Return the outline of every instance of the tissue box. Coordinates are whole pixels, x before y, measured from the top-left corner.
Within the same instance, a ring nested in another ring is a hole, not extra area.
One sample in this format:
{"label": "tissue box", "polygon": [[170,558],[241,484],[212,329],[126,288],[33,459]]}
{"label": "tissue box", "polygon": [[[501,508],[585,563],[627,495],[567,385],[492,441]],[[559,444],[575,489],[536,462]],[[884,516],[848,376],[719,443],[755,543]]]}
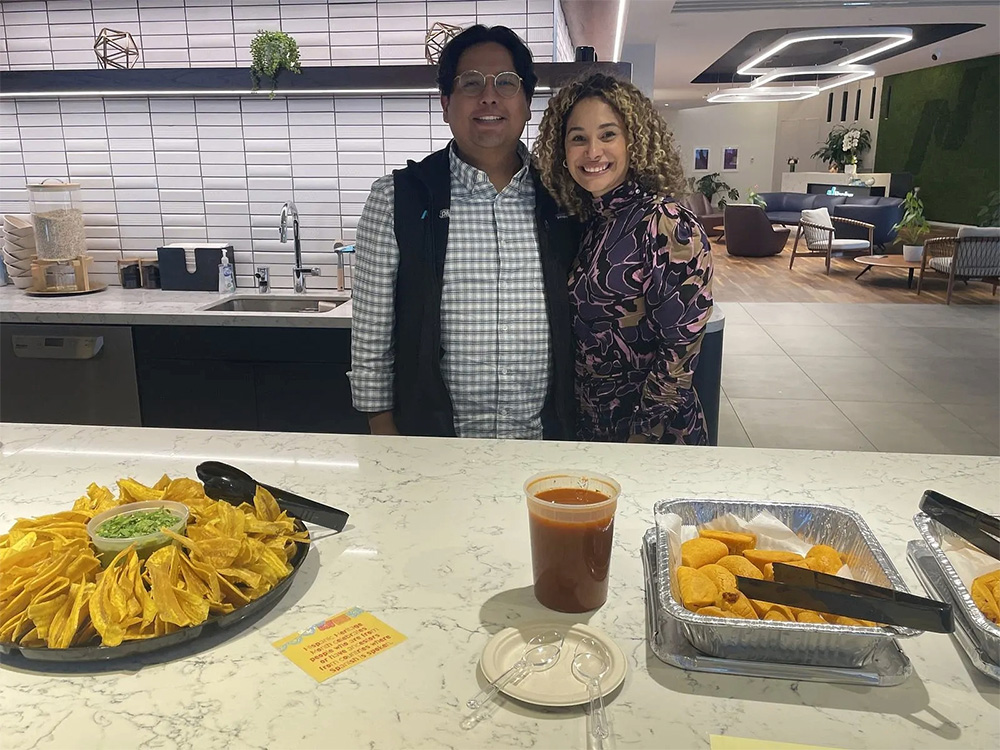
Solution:
{"label": "tissue box", "polygon": [[[218,268],[221,262],[223,251],[227,254],[235,276],[234,250],[231,244],[217,243],[219,244],[172,244],[157,248],[157,254],[161,288],[165,290],[210,291],[218,291],[219,285]],[[194,254],[195,264],[194,273],[188,270],[186,257],[189,252]]]}

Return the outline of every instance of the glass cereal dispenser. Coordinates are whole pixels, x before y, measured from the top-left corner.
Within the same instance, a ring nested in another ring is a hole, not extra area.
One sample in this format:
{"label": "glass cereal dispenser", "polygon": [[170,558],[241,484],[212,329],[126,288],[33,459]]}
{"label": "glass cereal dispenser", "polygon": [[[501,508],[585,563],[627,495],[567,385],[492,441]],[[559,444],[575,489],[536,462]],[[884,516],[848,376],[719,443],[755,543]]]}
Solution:
{"label": "glass cereal dispenser", "polygon": [[86,253],[85,231],[79,184],[42,181],[44,183],[27,185],[30,211],[34,226],[38,260],[71,260]]}

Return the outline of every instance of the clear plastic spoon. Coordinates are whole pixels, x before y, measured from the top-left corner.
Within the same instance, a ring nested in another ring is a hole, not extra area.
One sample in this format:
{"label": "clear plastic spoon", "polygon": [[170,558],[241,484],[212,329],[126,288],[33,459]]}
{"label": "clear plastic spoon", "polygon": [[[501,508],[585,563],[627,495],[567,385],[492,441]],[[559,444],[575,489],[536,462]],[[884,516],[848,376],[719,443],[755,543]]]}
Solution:
{"label": "clear plastic spoon", "polygon": [[554,631],[538,636],[556,634],[559,639],[558,643],[544,643],[527,650],[520,660],[510,669],[479,694],[485,696],[482,700],[478,695],[467,703],[477,702],[477,706],[473,712],[461,721],[460,726],[465,730],[471,729],[483,720],[494,713],[499,705],[499,699],[492,700],[502,688],[511,683],[519,681],[530,673],[544,671],[555,665],[558,660],[564,636]]}
{"label": "clear plastic spoon", "polygon": [[511,667],[468,701],[466,705],[471,709],[477,709],[511,681],[530,670],[539,671],[555,663],[564,641],[564,634],[558,631],[553,630],[543,632],[536,635],[527,642],[521,658]]}
{"label": "clear plastic spoon", "polygon": [[587,685],[592,723],[592,734],[599,739],[607,739],[610,735],[607,723],[600,680],[610,668],[611,658],[604,646],[592,638],[583,637],[577,646],[572,663],[572,672],[576,678]]}

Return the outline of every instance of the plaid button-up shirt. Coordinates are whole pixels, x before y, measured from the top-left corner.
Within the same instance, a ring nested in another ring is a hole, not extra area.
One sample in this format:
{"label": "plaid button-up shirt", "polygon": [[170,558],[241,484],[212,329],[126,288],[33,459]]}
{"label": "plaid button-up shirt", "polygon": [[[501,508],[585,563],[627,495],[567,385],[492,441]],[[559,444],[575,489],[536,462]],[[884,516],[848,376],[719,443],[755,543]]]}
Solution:
{"label": "plaid button-up shirt", "polygon": [[[441,302],[442,373],[453,403],[456,433],[461,437],[498,438],[541,438],[541,413],[551,377],[550,337],[534,213],[535,199],[534,186],[527,167],[529,156],[522,144],[518,149],[524,166],[499,194],[485,173],[461,160],[450,146],[451,193],[448,237]],[[393,230],[393,177],[388,175],[375,181],[358,225],[353,280],[352,389],[354,407],[363,412],[381,412],[393,409],[393,355],[394,299],[399,253]]]}

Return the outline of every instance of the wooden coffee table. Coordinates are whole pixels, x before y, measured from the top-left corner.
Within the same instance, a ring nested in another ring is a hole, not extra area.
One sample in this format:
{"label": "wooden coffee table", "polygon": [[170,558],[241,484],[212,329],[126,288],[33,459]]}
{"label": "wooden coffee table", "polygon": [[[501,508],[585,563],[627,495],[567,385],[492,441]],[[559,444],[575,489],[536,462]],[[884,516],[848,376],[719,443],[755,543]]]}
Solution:
{"label": "wooden coffee table", "polygon": [[864,267],[856,277],[858,279],[874,267],[899,268],[908,270],[907,288],[911,288],[914,276],[914,271],[920,268],[922,262],[918,261],[905,261],[902,255],[870,255],[866,256],[855,257],[853,261],[864,266]]}

